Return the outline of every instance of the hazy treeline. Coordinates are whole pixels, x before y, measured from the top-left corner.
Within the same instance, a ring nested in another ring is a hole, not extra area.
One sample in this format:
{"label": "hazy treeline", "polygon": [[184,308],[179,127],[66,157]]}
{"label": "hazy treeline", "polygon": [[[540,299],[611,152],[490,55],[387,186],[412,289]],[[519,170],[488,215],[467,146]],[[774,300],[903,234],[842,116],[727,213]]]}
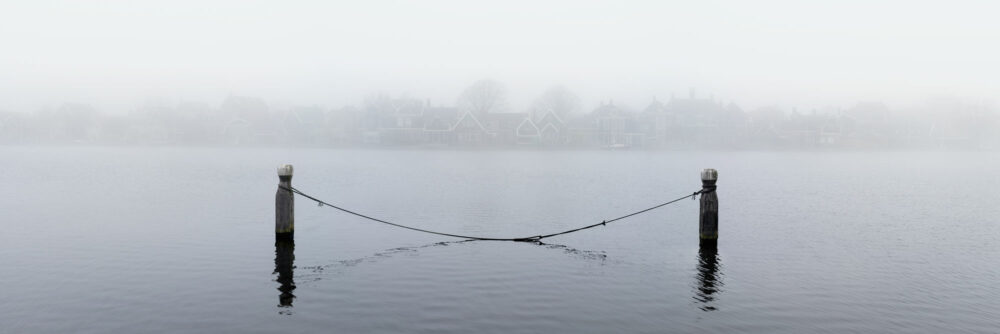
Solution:
{"label": "hazy treeline", "polygon": [[276,107],[257,97],[229,96],[219,105],[194,102],[148,102],[123,115],[104,113],[88,105],[71,103],[31,112],[0,112],[0,144],[188,145],[345,147],[350,146],[575,148],[614,149],[808,149],[812,148],[873,149],[993,149],[1000,147],[1000,116],[992,104],[946,99],[930,100],[918,107],[897,111],[877,102],[861,102],[845,107],[820,110],[768,107],[745,110],[733,102],[694,94],[651,99],[646,106],[625,106],[610,100],[585,107],[571,90],[558,86],[541,93],[530,107],[512,111],[502,84],[483,79],[467,88],[454,103],[436,104],[424,99],[373,94],[360,105],[335,107],[307,106]]}

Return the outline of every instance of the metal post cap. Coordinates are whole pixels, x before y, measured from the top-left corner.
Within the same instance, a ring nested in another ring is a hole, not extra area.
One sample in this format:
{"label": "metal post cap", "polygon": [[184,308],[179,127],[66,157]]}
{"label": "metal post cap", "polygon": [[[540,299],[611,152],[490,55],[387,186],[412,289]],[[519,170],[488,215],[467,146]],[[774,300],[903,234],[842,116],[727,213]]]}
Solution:
{"label": "metal post cap", "polygon": [[701,173],[701,179],[704,181],[712,181],[717,180],[718,176],[718,172],[714,169],[708,168],[709,169],[704,169]]}
{"label": "metal post cap", "polygon": [[291,176],[293,173],[293,166],[290,164],[283,164],[285,165],[280,165],[277,169],[277,174],[280,176]]}

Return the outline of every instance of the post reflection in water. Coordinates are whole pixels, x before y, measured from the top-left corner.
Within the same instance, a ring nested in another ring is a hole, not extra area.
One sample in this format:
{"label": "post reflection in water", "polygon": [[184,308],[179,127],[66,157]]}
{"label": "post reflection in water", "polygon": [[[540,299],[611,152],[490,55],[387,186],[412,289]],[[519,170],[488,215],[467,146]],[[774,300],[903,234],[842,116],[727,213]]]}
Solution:
{"label": "post reflection in water", "polygon": [[293,279],[294,263],[294,249],[295,245],[293,240],[284,240],[278,239],[275,244],[276,253],[275,260],[275,268],[272,274],[277,273],[278,276],[276,280],[280,285],[277,289],[280,291],[279,300],[279,307],[285,308],[292,307],[292,303],[295,297],[293,293],[296,287]]}
{"label": "post reflection in water", "polygon": [[721,267],[716,247],[701,247],[699,250],[699,263],[696,275],[697,280],[694,299],[700,303],[699,308],[704,311],[708,312],[716,310],[714,303],[720,292],[723,285],[719,268]]}

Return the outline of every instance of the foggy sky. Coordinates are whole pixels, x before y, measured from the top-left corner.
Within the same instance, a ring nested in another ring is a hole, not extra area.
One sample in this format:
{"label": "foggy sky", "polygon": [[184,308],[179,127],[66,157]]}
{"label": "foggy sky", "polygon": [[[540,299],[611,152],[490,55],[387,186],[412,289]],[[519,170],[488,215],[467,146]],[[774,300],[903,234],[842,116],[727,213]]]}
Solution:
{"label": "foggy sky", "polygon": [[5,1],[0,8],[0,110],[26,111],[67,102],[87,103],[107,112],[124,112],[151,97],[218,103],[229,94],[257,96],[278,103],[336,106],[359,103],[369,94],[380,93],[430,99],[435,104],[453,105],[462,89],[478,79],[491,78],[506,84],[514,110],[523,109],[549,86],[561,84],[582,96],[585,109],[605,99],[642,108],[652,97],[687,96],[689,88],[750,108],[766,105],[812,108],[847,105],[865,99],[902,105],[940,96],[993,100],[1000,91],[1000,21],[995,16],[1000,6],[990,2],[952,1],[921,4],[908,1],[844,1],[832,2],[764,1],[589,2],[536,1],[357,1],[333,3],[322,1],[103,1]]}

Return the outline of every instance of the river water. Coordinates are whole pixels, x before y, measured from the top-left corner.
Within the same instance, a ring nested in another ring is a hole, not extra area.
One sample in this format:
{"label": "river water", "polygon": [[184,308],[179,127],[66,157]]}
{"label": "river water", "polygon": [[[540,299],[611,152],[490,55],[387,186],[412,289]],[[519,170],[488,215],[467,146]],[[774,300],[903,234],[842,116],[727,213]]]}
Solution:
{"label": "river water", "polygon": [[[749,332],[758,333],[851,332],[999,332],[1000,320],[1000,158],[996,153],[902,153],[523,151],[437,151],[173,148],[52,148],[0,147],[0,285],[0,333],[410,332],[573,333]],[[295,164],[294,187],[329,202],[393,222],[452,233],[496,237],[517,237],[556,232],[595,223],[698,191],[701,168],[719,169],[720,237],[718,251],[698,249],[698,201],[685,200],[616,223],[545,240],[545,244],[461,240],[400,229],[361,219],[296,197],[296,242],[276,245],[273,232],[277,164]]]}

